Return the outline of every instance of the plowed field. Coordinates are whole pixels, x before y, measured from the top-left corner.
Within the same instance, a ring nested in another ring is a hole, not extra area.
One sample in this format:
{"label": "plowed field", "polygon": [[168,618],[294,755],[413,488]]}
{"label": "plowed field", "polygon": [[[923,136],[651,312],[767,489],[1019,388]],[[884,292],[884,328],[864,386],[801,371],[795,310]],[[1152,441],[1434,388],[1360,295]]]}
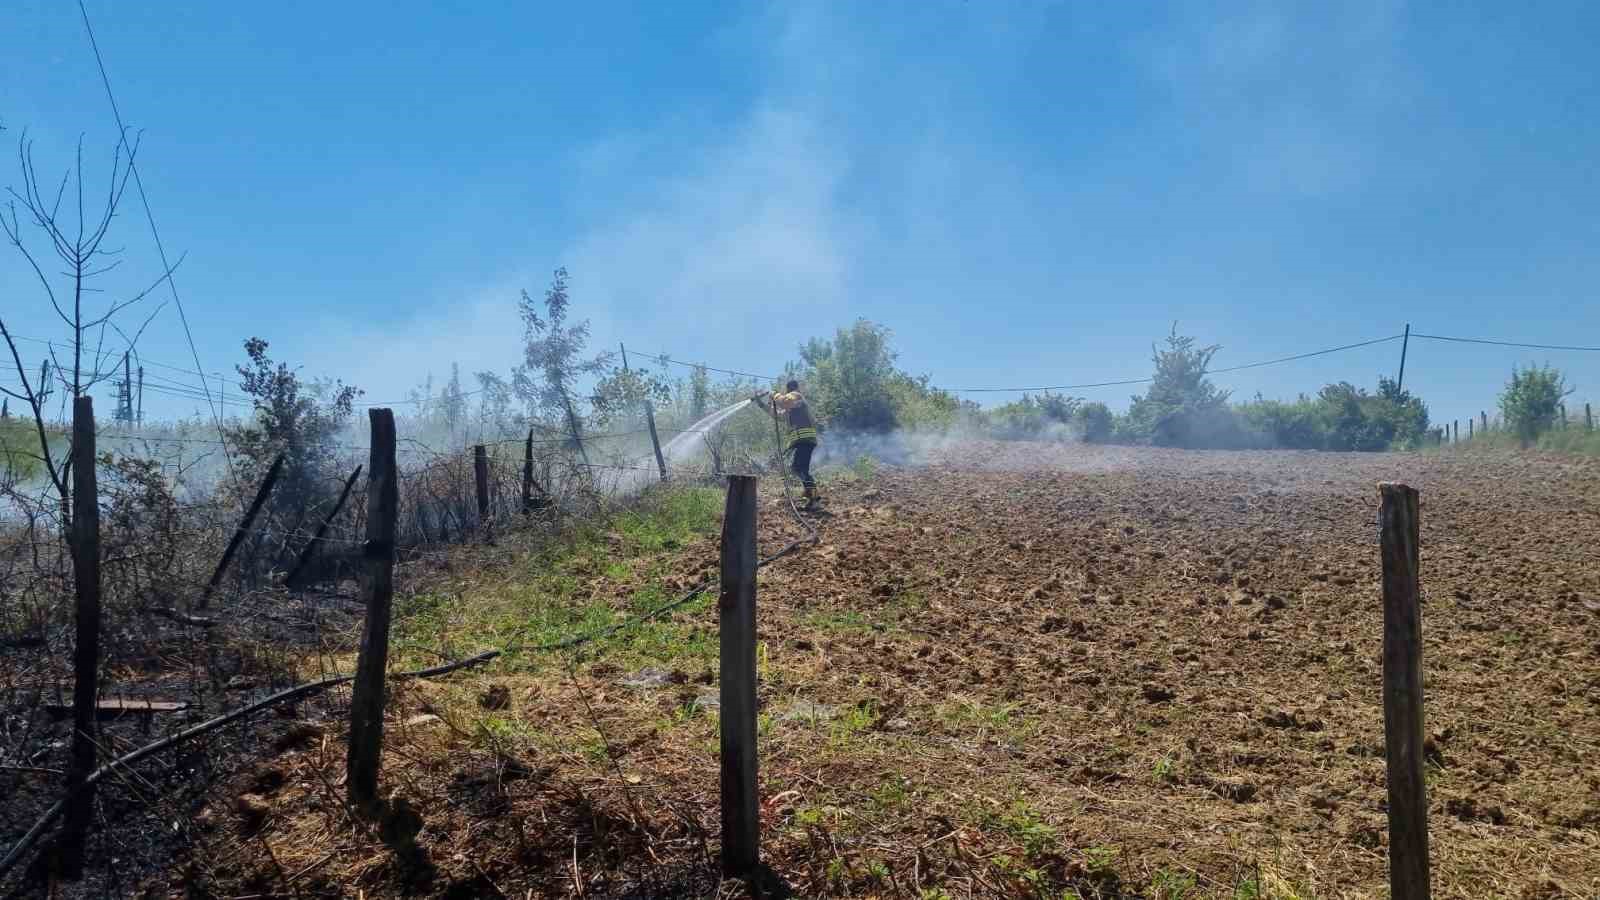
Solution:
{"label": "plowed field", "polygon": [[[765,859],[799,896],[1369,897],[1387,895],[1376,482],[1403,479],[1421,490],[1428,779],[1436,897],[1598,897],[1600,886],[1600,466],[1563,457],[1180,452],[971,443],[937,453],[923,466],[856,472],[829,482],[820,544],[761,571],[761,764]],[[487,745],[469,723],[402,728],[386,775],[422,809],[418,843],[437,868],[416,892],[463,896],[641,895],[713,891],[700,874],[717,841],[714,605],[675,612],[665,646],[599,648],[576,660],[517,663],[448,684],[412,684],[393,703],[396,723],[448,709],[451,697],[505,686],[510,723]],[[290,788],[274,801],[289,824],[266,836],[284,854],[302,846],[308,865],[335,841],[357,840],[301,809],[323,790],[312,751],[285,760]],[[364,885],[369,897],[398,892],[400,863],[354,852],[321,862],[302,890]],[[679,588],[715,564],[714,536],[652,562]],[[764,551],[801,534],[775,494],[761,506]],[[617,605],[651,576],[597,571],[588,589]],[[263,890],[274,881],[263,854],[255,853]],[[248,858],[257,838],[229,838]]]}

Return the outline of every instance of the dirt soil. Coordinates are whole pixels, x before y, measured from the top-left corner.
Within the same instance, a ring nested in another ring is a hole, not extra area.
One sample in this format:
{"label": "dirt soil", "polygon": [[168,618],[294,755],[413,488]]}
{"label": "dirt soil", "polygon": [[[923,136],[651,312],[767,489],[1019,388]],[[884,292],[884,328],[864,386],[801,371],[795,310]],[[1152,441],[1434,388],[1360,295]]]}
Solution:
{"label": "dirt soil", "polygon": [[[763,852],[773,878],[796,896],[1374,897],[1387,895],[1377,481],[1404,480],[1421,490],[1428,783],[1435,897],[1600,897],[1600,464],[1561,456],[1189,452],[1007,443],[946,447],[925,465],[834,475],[817,545],[762,571],[759,590]],[[394,803],[382,823],[363,826],[339,807],[342,748],[337,722],[272,756],[197,807],[197,851],[143,888],[147,896],[703,896],[737,889],[717,880],[716,608],[703,603],[674,613],[676,647],[518,661],[395,692],[384,775]],[[672,587],[687,587],[715,566],[715,537],[664,553]],[[760,543],[768,551],[802,534],[766,481]],[[622,605],[643,576],[594,575],[591,590]]]}

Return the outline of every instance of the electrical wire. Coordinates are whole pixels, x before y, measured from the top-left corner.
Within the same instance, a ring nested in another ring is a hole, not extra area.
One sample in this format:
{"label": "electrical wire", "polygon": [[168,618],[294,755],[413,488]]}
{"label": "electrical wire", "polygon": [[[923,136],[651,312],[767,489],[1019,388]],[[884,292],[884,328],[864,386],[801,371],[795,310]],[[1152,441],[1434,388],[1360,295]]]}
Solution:
{"label": "electrical wire", "polygon": [[1586,346],[1557,345],[1515,342],[1487,339],[1471,338],[1435,335],[1412,332],[1410,336],[1414,338],[1447,342],[1477,344],[1529,349],[1586,352],[1600,352],[1600,347]]}
{"label": "electrical wire", "polygon": [[701,368],[712,372],[761,379],[771,381],[781,381],[783,376],[766,375],[714,367],[698,363],[692,363],[680,361],[663,353],[652,356],[647,354],[646,358],[655,360],[663,364],[668,364],[691,368]]}
{"label": "electrical wire", "polygon": [[[132,174],[165,274],[165,281],[179,314],[185,336],[197,370],[202,368],[198,352],[161,238],[132,150],[126,139],[127,130],[114,96],[112,88],[84,2],[79,0],[80,11],[103,84],[119,130],[119,141],[128,151],[128,167]],[[238,493],[238,479],[231,452],[224,442],[223,449],[229,474]],[[222,430],[220,406],[210,409],[220,435]],[[201,384],[209,405],[210,391],[202,373]],[[240,503],[245,502],[241,494]]]}
{"label": "electrical wire", "polygon": [[[1267,360],[1237,366],[1205,370],[1204,375],[1220,374],[1280,364],[1383,343],[1400,339],[1403,335],[1396,335]],[[1030,393],[1152,383],[1152,378],[1124,380],[1025,388],[940,388],[950,393]]]}
{"label": "electrical wire", "polygon": [[1219,374],[1256,368],[1320,356],[1342,351],[1380,344],[1402,339],[1404,334],[1398,334],[1387,337],[1374,339],[1341,346],[1264,361],[1219,369],[1209,369],[1203,374]]}

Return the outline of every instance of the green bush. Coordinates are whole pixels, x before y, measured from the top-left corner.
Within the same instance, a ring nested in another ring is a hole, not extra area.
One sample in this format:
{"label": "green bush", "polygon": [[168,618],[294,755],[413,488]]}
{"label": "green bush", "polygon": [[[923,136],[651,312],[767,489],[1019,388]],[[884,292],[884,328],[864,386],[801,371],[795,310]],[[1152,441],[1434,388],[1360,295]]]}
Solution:
{"label": "green bush", "polygon": [[353,416],[355,400],[362,391],[337,381],[322,380],[306,382],[289,366],[268,357],[269,342],[254,336],[244,343],[249,364],[235,366],[254,411],[246,420],[224,427],[239,457],[238,480],[235,485],[243,500],[251,495],[279,454],[284,457],[284,466],[265,509],[270,521],[277,521],[281,530],[294,531],[315,506],[330,501],[344,472],[340,471],[337,441],[342,430]]}
{"label": "green bush", "polygon": [[1083,403],[1077,408],[1074,418],[1080,429],[1082,439],[1089,443],[1104,443],[1110,440],[1114,432],[1114,415],[1104,403],[1098,402]]}
{"label": "green bush", "polygon": [[1285,448],[1308,449],[1325,449],[1327,445],[1327,423],[1321,406],[1317,401],[1302,394],[1295,402],[1264,400],[1259,397],[1253,402],[1241,405],[1239,411],[1250,428],[1263,436],[1270,445]]}
{"label": "green bush", "polygon": [[1562,400],[1572,392],[1560,371],[1547,366],[1515,369],[1499,400],[1502,415],[1509,428],[1518,436],[1524,446],[1530,445],[1544,433],[1551,430],[1560,415]]}
{"label": "green bush", "polygon": [[923,431],[946,431],[956,426],[969,411],[967,407],[974,404],[964,404],[953,395],[930,386],[928,375],[914,376],[898,371],[891,377],[888,387],[894,419],[899,428]]}
{"label": "green bush", "polygon": [[991,435],[1002,440],[1032,440],[1044,438],[1077,438],[1081,433],[1078,429],[1076,420],[1082,401],[1077,398],[1046,391],[1039,395],[1024,394],[1021,399],[1005,404],[990,411],[988,415],[988,428]]}

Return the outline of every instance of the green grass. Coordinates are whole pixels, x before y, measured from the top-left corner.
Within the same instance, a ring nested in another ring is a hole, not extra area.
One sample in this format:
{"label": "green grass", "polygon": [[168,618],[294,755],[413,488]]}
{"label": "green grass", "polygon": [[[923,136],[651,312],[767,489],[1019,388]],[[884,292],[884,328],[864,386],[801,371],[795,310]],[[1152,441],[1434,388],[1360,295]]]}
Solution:
{"label": "green grass", "polygon": [[871,630],[873,623],[859,612],[852,610],[835,611],[830,610],[807,613],[802,620],[805,626],[819,630],[843,632],[857,632]]}
{"label": "green grass", "polygon": [[879,810],[886,813],[901,813],[911,805],[912,795],[910,783],[900,775],[894,775],[887,778],[871,793],[872,804]]}
{"label": "green grass", "polygon": [[[1534,442],[1533,448],[1539,451],[1600,456],[1600,428],[1592,431],[1584,428],[1581,417],[1566,428],[1547,431]],[[1494,430],[1486,433],[1478,431],[1470,440],[1464,435],[1459,443],[1447,443],[1435,449],[1441,451],[1513,451],[1522,449],[1520,441],[1516,435],[1503,430]]]}
{"label": "green grass", "polygon": [[878,719],[878,710],[875,702],[867,700],[845,709],[829,724],[829,745],[836,749],[843,747],[850,743],[854,736],[872,728]]}
{"label": "green grass", "polygon": [[1176,769],[1176,764],[1171,757],[1164,756],[1155,763],[1153,774],[1156,781],[1166,783],[1171,783],[1177,780]]}
{"label": "green grass", "polygon": [[1006,703],[990,704],[957,698],[939,704],[934,711],[935,717],[946,728],[953,731],[977,730],[980,736],[999,736],[1011,740],[1024,740],[1036,734],[1040,724],[1032,718],[1019,713],[1016,704]]}
{"label": "green grass", "polygon": [[1600,430],[1590,431],[1580,426],[1547,432],[1540,437],[1538,444],[1539,449],[1557,452],[1600,456]]}
{"label": "green grass", "polygon": [[1191,875],[1167,870],[1159,870],[1154,875],[1151,882],[1151,896],[1157,900],[1184,900],[1195,895],[1198,890],[1197,882]]}
{"label": "green grass", "polygon": [[999,823],[1002,829],[1022,846],[1025,854],[1031,861],[1047,855],[1060,852],[1059,834],[1056,828],[1050,825],[1024,800],[1018,800],[1006,814],[1000,817]]}
{"label": "green grass", "polygon": [[[569,538],[521,560],[510,576],[454,592],[438,591],[399,598],[395,626],[396,644],[403,655],[420,646],[453,657],[492,647],[505,648],[504,665],[514,670],[535,670],[560,662],[560,656],[533,649],[626,622],[682,596],[649,579],[661,571],[662,555],[715,532],[720,519],[721,493],[713,488],[692,487],[665,491],[606,521],[581,528]],[[708,663],[717,659],[718,645],[714,626],[674,621],[671,616],[624,629],[587,645],[591,652],[602,653],[618,665]],[[595,576],[626,583],[637,574],[645,575],[645,585],[631,589],[622,605],[609,597],[591,597]],[[691,614],[705,610],[714,599],[709,593],[693,600],[677,611]]]}

